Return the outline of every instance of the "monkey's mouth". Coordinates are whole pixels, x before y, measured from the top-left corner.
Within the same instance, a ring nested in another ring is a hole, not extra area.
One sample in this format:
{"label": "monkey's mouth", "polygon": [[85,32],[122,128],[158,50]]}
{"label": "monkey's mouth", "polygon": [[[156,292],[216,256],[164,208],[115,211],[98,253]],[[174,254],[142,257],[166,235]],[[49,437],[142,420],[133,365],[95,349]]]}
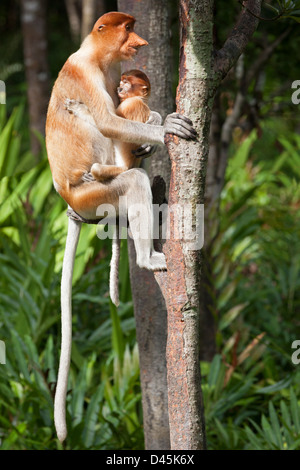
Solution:
{"label": "monkey's mouth", "polygon": [[138,46],[130,46],[129,49],[130,50],[135,54],[138,52]]}

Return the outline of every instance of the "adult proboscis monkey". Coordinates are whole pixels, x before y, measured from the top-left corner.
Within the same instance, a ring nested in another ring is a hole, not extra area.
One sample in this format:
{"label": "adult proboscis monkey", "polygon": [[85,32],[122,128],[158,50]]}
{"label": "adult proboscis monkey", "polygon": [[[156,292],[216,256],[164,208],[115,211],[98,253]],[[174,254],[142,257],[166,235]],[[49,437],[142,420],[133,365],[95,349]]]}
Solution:
{"label": "adult proboscis monkey", "polygon": [[[169,114],[162,126],[132,121],[117,116],[116,109],[119,103],[116,91],[120,76],[120,61],[131,59],[146,42],[134,32],[135,17],[123,13],[111,12],[100,17],[78,51],[70,56],[61,70],[53,88],[48,111],[46,126],[46,146],[55,188],[73,210],[86,219],[98,218],[97,209],[103,204],[110,204],[117,208],[120,195],[127,197],[129,227],[136,215],[130,210],[136,203],[144,205],[149,237],[148,239],[134,239],[138,265],[152,270],[165,268],[164,254],[153,251],[152,232],[152,196],[149,180],[144,170],[137,168],[127,170],[121,166],[115,165],[114,140],[138,144],[164,144],[165,135],[170,133],[186,139],[196,139],[196,134],[189,119],[176,113]],[[61,293],[62,313],[62,341],[60,362],[54,409],[55,421],[58,437],[61,442],[66,438],[67,432],[65,416],[65,407],[71,348],[71,290],[74,259],[80,231],[81,223],[70,219],[63,266]],[[65,104],[67,99],[75,100],[86,105],[95,122],[96,128],[66,111]],[[110,173],[111,177],[106,183],[86,178],[95,162],[103,166],[102,171]]]}

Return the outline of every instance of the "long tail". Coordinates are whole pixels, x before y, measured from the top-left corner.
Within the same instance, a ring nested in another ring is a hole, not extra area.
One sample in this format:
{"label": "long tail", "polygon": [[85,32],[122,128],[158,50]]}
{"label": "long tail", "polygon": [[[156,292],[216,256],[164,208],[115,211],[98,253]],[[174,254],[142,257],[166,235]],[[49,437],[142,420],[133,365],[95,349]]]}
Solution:
{"label": "long tail", "polygon": [[119,227],[120,226],[116,225],[112,242],[112,254],[110,266],[110,279],[109,284],[110,296],[113,303],[117,306],[119,305],[119,271],[120,249]]}
{"label": "long tail", "polygon": [[57,384],[54,403],[54,419],[58,438],[62,443],[67,436],[66,415],[66,398],[71,354],[72,332],[72,280],[75,256],[81,228],[81,222],[75,221],[69,218],[68,227],[68,231],[64,256],[61,283],[61,320],[62,330],[61,351],[58,376]]}

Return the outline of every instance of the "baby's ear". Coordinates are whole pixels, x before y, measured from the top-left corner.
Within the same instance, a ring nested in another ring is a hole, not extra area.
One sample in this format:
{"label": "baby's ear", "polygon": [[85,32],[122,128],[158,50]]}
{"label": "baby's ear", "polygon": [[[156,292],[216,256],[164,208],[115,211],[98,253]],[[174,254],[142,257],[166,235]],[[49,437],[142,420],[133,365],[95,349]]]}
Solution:
{"label": "baby's ear", "polygon": [[144,85],[142,87],[143,93],[146,97],[147,94],[148,96],[149,90],[148,86]]}

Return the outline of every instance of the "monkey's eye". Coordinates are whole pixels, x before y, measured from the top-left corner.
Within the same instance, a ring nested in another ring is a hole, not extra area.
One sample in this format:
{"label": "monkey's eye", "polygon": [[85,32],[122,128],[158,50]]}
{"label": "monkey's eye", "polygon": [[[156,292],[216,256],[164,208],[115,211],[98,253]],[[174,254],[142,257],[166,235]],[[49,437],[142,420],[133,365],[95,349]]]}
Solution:
{"label": "monkey's eye", "polygon": [[132,25],[130,24],[126,24],[125,28],[127,32],[128,31],[131,31],[132,29]]}
{"label": "monkey's eye", "polygon": [[102,30],[103,29],[105,25],[103,25],[105,24],[101,25],[98,27],[98,31]]}

